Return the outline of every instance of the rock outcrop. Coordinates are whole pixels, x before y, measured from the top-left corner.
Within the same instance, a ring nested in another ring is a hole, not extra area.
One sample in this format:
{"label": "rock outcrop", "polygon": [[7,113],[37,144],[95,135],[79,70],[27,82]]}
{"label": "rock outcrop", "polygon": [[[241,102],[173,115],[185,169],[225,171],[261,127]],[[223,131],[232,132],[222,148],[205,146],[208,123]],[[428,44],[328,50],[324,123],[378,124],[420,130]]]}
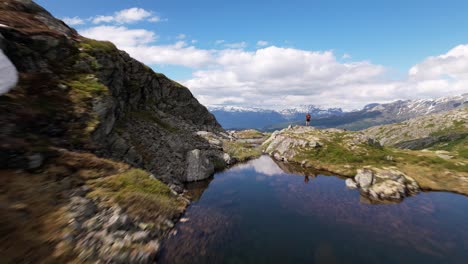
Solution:
{"label": "rock outcrop", "polygon": [[354,179],[346,179],[346,186],[351,189],[358,188],[362,194],[373,200],[399,200],[416,193],[420,192],[420,188],[417,182],[412,178],[394,168],[383,168],[383,169],[368,167],[361,169],[359,169]]}
{"label": "rock outcrop", "polygon": [[434,114],[418,117],[401,123],[372,127],[362,131],[368,136],[377,139],[383,145],[407,149],[422,149],[430,147],[435,144],[441,142],[448,142],[468,137],[468,107],[464,106],[458,108],[450,111]]}
{"label": "rock outcrop", "polygon": [[272,156],[277,160],[286,161],[299,161],[301,154],[307,153],[316,154],[323,149],[328,149],[337,145],[341,148],[351,152],[353,151],[358,153],[366,150],[362,146],[364,145],[372,147],[380,147],[380,145],[374,140],[358,132],[346,132],[345,130],[335,129],[318,129],[311,127],[295,126],[279,131],[275,131],[263,144],[266,153]]}
{"label": "rock outcrop", "polygon": [[[169,183],[181,184],[182,182],[207,178],[212,174],[214,165],[224,161],[222,146],[199,135],[199,131],[210,133],[219,140],[227,136],[212,114],[194,98],[188,89],[149,68],[118,49],[111,43],[86,39],[61,21],[54,18],[45,10],[31,1],[21,0],[9,0],[0,2],[0,47],[19,72],[19,84],[1,99],[0,112],[0,142],[22,141],[23,146],[2,146],[1,151],[10,168],[24,166],[14,161],[30,153],[32,149],[39,149],[47,145],[92,152],[131,164],[152,172],[157,178]],[[191,153],[199,153],[196,159]]]}

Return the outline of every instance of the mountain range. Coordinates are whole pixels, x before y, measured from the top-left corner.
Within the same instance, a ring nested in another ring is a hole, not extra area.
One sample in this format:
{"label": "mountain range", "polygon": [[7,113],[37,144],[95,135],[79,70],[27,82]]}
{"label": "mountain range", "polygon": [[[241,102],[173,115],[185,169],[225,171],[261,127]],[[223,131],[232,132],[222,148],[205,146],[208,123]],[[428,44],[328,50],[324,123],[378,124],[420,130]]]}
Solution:
{"label": "mountain range", "polygon": [[293,125],[297,125],[302,123],[306,113],[312,114],[312,125],[318,127],[326,128],[335,127],[353,130],[358,130],[367,128],[372,126],[400,122],[412,118],[451,110],[464,105],[468,104],[468,93],[457,96],[449,96],[432,99],[400,100],[384,104],[374,103],[366,105],[361,110],[344,111],[340,108],[322,108],[312,105],[305,105],[279,110],[273,110],[258,108],[252,108],[233,106],[212,106],[208,107],[209,111],[215,116],[220,124],[226,129],[241,129],[252,128],[267,131],[271,131]]}

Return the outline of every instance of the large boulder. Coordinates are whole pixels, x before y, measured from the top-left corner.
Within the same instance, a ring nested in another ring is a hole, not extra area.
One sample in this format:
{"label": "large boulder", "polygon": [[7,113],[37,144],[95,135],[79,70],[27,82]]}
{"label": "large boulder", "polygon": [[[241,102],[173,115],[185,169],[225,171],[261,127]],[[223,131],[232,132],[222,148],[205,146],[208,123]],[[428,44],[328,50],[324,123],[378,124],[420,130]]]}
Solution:
{"label": "large boulder", "polygon": [[402,172],[392,168],[384,168],[382,169],[370,167],[366,167],[359,170],[354,179],[347,179],[346,184],[348,188],[359,188],[362,194],[373,200],[399,200],[416,193],[420,192],[420,188],[416,181]]}
{"label": "large boulder", "polygon": [[186,173],[184,181],[189,182],[203,180],[209,177],[213,174],[215,169],[213,164],[208,157],[206,152],[198,149],[191,150],[187,154],[187,166]]}

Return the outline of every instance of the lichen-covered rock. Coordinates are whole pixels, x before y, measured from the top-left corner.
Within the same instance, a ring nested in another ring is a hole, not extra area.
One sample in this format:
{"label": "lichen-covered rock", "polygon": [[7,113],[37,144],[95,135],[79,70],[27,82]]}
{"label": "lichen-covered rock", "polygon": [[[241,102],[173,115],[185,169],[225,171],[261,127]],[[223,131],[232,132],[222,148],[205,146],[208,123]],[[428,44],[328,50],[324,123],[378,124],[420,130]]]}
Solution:
{"label": "lichen-covered rock", "polygon": [[385,168],[381,169],[377,168],[368,167],[360,169],[354,178],[354,180],[350,179],[346,180],[348,185],[348,180],[353,181],[363,194],[374,200],[399,200],[416,193],[420,192],[419,186],[415,180],[400,171],[393,168]]}
{"label": "lichen-covered rock", "polygon": [[187,163],[186,176],[185,181],[188,182],[196,181],[205,179],[211,176],[214,172],[214,165],[210,161],[205,152],[198,149],[187,152]]}

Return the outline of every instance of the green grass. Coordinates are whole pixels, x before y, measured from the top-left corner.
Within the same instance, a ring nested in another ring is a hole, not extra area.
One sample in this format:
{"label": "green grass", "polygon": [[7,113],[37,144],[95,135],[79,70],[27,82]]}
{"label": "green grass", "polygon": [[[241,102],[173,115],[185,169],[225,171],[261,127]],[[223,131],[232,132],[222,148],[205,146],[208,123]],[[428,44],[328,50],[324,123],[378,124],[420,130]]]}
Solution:
{"label": "green grass", "polygon": [[[94,98],[92,97],[107,95],[109,91],[108,87],[99,82],[99,81],[94,75],[90,74],[80,74],[72,77],[68,80],[65,81],[65,84],[70,87],[72,91],[77,92],[78,96],[90,98]],[[83,97],[78,99],[84,99]]]}
{"label": "green grass", "polygon": [[241,162],[254,158],[258,157],[262,155],[261,147],[259,146],[253,146],[249,143],[247,143],[236,141],[225,141],[223,145],[224,151],[234,158]]}
{"label": "green grass", "polygon": [[82,37],[79,46],[82,50],[89,52],[98,51],[106,52],[115,51],[117,50],[116,46],[112,43],[108,41],[100,41],[86,38]]}
{"label": "green grass", "polygon": [[434,136],[441,136],[449,134],[458,133],[462,133],[467,131],[466,124],[467,123],[463,120],[454,120],[452,126],[449,127],[441,130],[439,131],[434,132],[429,135]]}
{"label": "green grass", "polygon": [[93,70],[99,70],[102,66],[97,62],[96,58],[92,56],[87,53],[83,52],[82,52],[78,54],[78,58],[85,61],[90,65]]}
{"label": "green grass", "polygon": [[253,129],[247,129],[249,130],[245,130],[236,132],[236,137],[242,139],[246,139],[261,138],[266,137],[264,136],[266,135],[261,132]]}
{"label": "green grass", "polygon": [[168,186],[156,179],[151,178],[148,172],[138,169],[131,169],[123,173],[91,181],[91,185],[95,190],[89,194],[92,197],[98,197],[111,199],[126,209],[131,214],[147,220],[152,219],[160,215],[167,217],[171,217],[180,211],[181,204],[171,192]]}
{"label": "green grass", "polygon": [[396,150],[393,155],[395,156],[396,161],[396,166],[406,164],[422,167],[429,168],[433,171],[438,171],[440,172],[446,170],[450,170],[462,172],[468,172],[468,165],[462,165],[464,166],[456,165],[452,160],[446,160],[436,156],[428,156],[418,155],[417,153],[410,151],[401,152]]}
{"label": "green grass", "polygon": [[460,139],[444,143],[438,144],[432,147],[431,146],[431,150],[443,150],[458,154],[459,157],[466,159],[468,159],[468,137],[465,137]]}

